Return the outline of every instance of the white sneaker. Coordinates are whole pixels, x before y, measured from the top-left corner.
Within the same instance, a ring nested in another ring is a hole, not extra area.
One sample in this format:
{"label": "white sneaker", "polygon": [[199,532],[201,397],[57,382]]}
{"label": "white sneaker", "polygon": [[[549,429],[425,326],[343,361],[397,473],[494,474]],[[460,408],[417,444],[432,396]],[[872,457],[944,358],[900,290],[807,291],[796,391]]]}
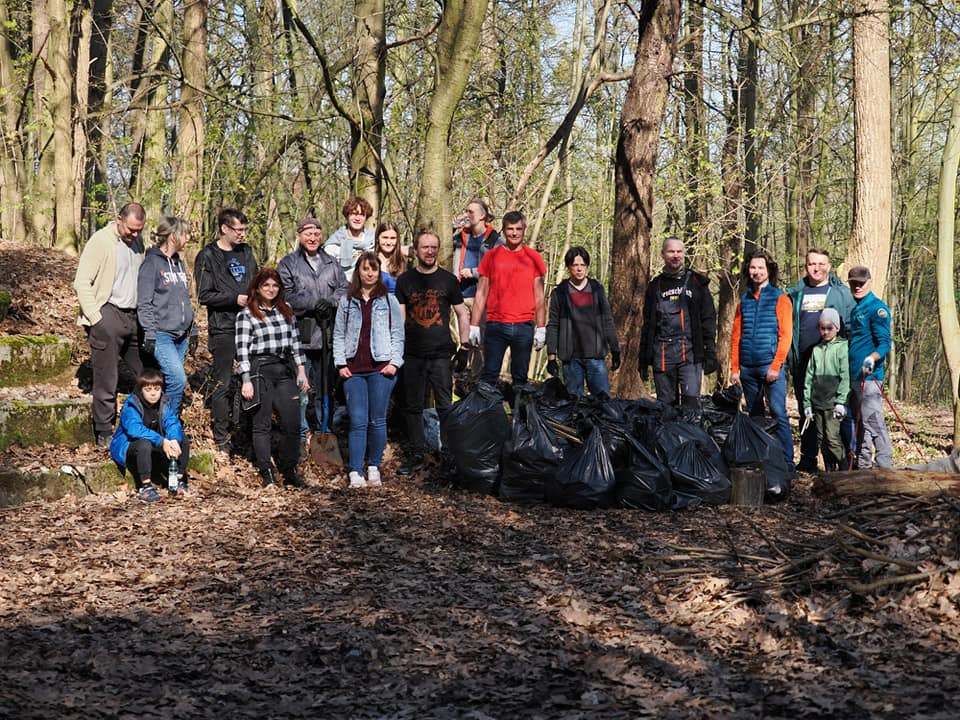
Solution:
{"label": "white sneaker", "polygon": [[368,466],[367,471],[367,485],[374,487],[378,487],[382,485],[381,475],[378,468],[374,466]]}
{"label": "white sneaker", "polygon": [[365,488],[367,485],[366,481],[360,473],[356,471],[351,471],[349,474],[349,488],[356,489]]}

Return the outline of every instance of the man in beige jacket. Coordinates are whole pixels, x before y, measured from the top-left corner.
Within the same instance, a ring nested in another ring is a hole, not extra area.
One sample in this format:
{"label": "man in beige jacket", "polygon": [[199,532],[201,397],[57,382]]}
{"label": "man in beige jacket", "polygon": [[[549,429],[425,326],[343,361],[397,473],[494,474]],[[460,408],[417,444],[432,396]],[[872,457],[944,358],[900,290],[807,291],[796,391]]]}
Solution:
{"label": "man in beige jacket", "polygon": [[137,321],[137,278],[144,251],[141,233],[145,224],[145,210],[140,204],[130,203],[122,207],[117,218],[91,236],[82,251],[74,283],[80,306],[79,324],[86,328],[91,351],[91,361],[93,373],[92,410],[95,435],[98,447],[108,447],[116,415],[116,393],[121,355],[133,372],[139,375],[142,370]]}

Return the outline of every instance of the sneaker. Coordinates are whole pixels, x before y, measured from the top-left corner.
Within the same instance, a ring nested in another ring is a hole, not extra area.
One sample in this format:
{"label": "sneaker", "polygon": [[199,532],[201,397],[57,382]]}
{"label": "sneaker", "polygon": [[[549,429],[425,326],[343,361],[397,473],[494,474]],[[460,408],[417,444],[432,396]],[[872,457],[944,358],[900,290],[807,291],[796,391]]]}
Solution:
{"label": "sneaker", "polygon": [[408,455],[400,465],[396,473],[401,476],[407,476],[411,475],[423,467],[424,462],[424,458],[422,454],[417,453]]}
{"label": "sneaker", "polygon": [[372,487],[378,487],[382,485],[381,475],[378,468],[374,466],[368,466],[367,471],[367,484]]}
{"label": "sneaker", "polygon": [[366,481],[360,473],[356,471],[351,471],[349,474],[349,488],[354,489],[358,489],[365,488],[367,485]]}
{"label": "sneaker", "polygon": [[162,498],[156,488],[151,484],[144,485],[138,492],[137,497],[141,502],[150,504],[158,501]]}
{"label": "sneaker", "polygon": [[264,488],[276,485],[276,478],[275,473],[272,467],[262,468],[259,471],[262,481],[262,485]]}
{"label": "sneaker", "polygon": [[180,475],[179,477],[178,490],[177,495],[188,495],[190,491],[188,479],[189,479],[187,475]]}
{"label": "sneaker", "polygon": [[296,470],[283,474],[284,486],[296,488],[303,488],[305,485],[303,478],[298,474]]}

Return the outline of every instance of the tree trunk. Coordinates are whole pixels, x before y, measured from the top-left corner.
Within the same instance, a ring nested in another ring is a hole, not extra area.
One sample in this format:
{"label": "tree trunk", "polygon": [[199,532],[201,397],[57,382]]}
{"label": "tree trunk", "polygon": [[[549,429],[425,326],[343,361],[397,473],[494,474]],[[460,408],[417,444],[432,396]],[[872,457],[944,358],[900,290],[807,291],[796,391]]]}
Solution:
{"label": "tree trunk", "polygon": [[[448,139],[455,111],[464,91],[477,51],[481,27],[487,6],[487,0],[446,0],[438,31],[436,50],[436,76],[427,116],[428,125],[424,146],[424,159],[415,225],[419,227],[430,227],[442,236],[446,235],[450,227],[450,210],[448,205],[450,173]],[[452,247],[447,243],[442,243],[443,255],[440,265],[449,266]]]}
{"label": "tree trunk", "polygon": [[688,0],[686,22],[687,41],[684,51],[686,66],[683,85],[685,144],[687,168],[687,196],[685,204],[684,232],[688,241],[694,241],[705,227],[708,209],[708,190],[701,186],[700,176],[709,161],[707,156],[708,148],[705,136],[706,123],[703,99],[703,8],[699,3]]}
{"label": "tree trunk", "polygon": [[626,397],[637,397],[640,385],[637,369],[640,347],[640,329],[645,291],[649,278],[651,232],[653,223],[654,181],[660,130],[669,89],[668,80],[675,54],[680,15],[680,0],[647,0],[642,4],[638,29],[638,41],[633,72],[623,103],[615,162],[616,174],[612,256],[611,301],[616,323],[622,337],[623,365],[614,380],[613,392]]}
{"label": "tree trunk", "polygon": [[72,156],[71,178],[73,185],[73,223],[74,235],[79,248],[79,238],[81,231],[85,197],[88,142],[86,131],[89,111],[91,50],[93,30],[93,10],[85,1],[79,7],[79,36],[76,48],[76,82],[74,94],[76,98],[76,120],[73,124],[72,133]]}
{"label": "tree trunk", "polygon": [[53,143],[55,202],[54,214],[55,220],[55,248],[74,254],[78,252],[74,210],[72,107],[73,75],[70,62],[71,30],[71,14],[65,0],[47,0],[50,26],[48,55],[52,77],[49,105],[53,126]]}
{"label": "tree trunk", "polygon": [[953,104],[949,129],[944,149],[940,181],[938,212],[938,238],[936,267],[938,310],[942,341],[949,371],[954,413],[953,446],[960,447],[960,399],[957,394],[960,389],[960,321],[958,317],[954,279],[954,250],[956,241],[955,226],[957,176],[960,159],[960,90],[954,90]]}
{"label": "tree trunk", "polygon": [[382,200],[383,109],[386,91],[385,86],[386,52],[385,34],[386,30],[384,0],[356,0],[354,8],[355,24],[354,29],[357,45],[356,53],[351,66],[354,96],[358,111],[358,123],[351,126],[351,184],[356,193],[368,201],[373,209],[373,218],[379,217]]}
{"label": "tree trunk", "polygon": [[110,38],[113,16],[113,0],[92,0],[92,32],[90,40],[90,49],[89,88],[87,101],[88,111],[85,130],[88,145],[85,174],[87,179],[85,190],[89,195],[85,196],[85,203],[88,208],[105,208],[108,202],[106,168],[99,160],[103,151],[103,138],[110,136],[106,129],[110,123],[108,115],[109,95],[108,77]]}
{"label": "tree trunk", "polygon": [[[15,70],[16,59],[6,33],[0,33],[0,85],[6,91],[0,95],[0,130],[2,137],[0,141],[0,212],[2,219],[1,231],[3,239],[19,243],[26,239],[26,224],[24,214],[24,202],[26,193],[23,148],[19,135],[16,100],[22,92],[21,83],[15,79],[19,77]],[[0,0],[0,26],[8,28],[9,17],[7,0]]]}
{"label": "tree trunk", "polygon": [[182,63],[184,75],[180,103],[177,145],[177,170],[174,180],[174,212],[190,221],[199,221],[204,208],[204,178],[203,167],[205,130],[203,100],[207,85],[207,32],[206,28],[207,0],[189,0],[185,7],[183,23],[183,52]]}
{"label": "tree trunk", "polygon": [[856,14],[853,23],[853,52],[855,151],[855,186],[853,226],[846,261],[847,266],[862,264],[871,268],[873,293],[882,298],[885,293],[891,242],[892,171],[891,148],[889,49],[889,17],[886,0],[858,0],[855,4]]}
{"label": "tree trunk", "polygon": [[746,51],[741,53],[738,72],[742,87],[739,96],[740,105],[739,111],[743,125],[744,167],[743,177],[745,224],[744,254],[750,253],[758,247],[760,228],[760,221],[758,184],[759,166],[756,132],[757,114],[757,99],[759,72],[758,55],[758,44],[756,34],[760,32],[761,0],[743,0],[743,21],[749,21],[751,31],[746,36]]}
{"label": "tree trunk", "polygon": [[49,74],[50,60],[50,25],[47,0],[34,0],[32,7],[32,20],[33,28],[32,39],[33,55],[36,61],[33,67],[33,129],[31,165],[36,168],[35,174],[31,174],[30,205],[31,228],[29,233],[36,244],[45,247],[52,246],[54,237],[55,167],[55,145],[53,141],[53,129],[48,98],[52,96],[52,79]]}
{"label": "tree trunk", "polygon": [[914,470],[872,468],[867,470],[827,473],[820,475],[814,482],[813,490],[817,495],[848,497],[893,494],[928,497],[943,494],[960,497],[960,474]]}

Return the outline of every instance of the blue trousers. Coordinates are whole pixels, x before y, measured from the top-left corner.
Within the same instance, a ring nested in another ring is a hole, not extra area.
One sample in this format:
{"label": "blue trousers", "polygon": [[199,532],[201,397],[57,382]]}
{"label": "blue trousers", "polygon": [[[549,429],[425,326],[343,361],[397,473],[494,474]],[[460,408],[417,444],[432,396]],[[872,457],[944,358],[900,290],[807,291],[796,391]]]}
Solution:
{"label": "blue trousers", "polygon": [[179,414],[182,399],[187,379],[184,368],[184,361],[187,353],[189,342],[189,333],[178,340],[173,334],[157,331],[156,338],[154,356],[164,377],[164,392],[174,411]]}
{"label": "blue trousers", "polygon": [[783,449],[788,468],[793,470],[794,466],[793,458],[794,448],[786,407],[786,391],[787,387],[785,371],[783,367],[774,383],[768,383],[765,378],[768,366],[760,367],[742,367],[740,377],[749,416],[763,416],[765,404],[769,406],[770,415],[777,420],[776,435]]}
{"label": "blue trousers", "polygon": [[349,442],[349,470],[362,472],[365,458],[368,465],[379,467],[381,462],[387,438],[386,423],[386,414],[390,396],[396,381],[396,377],[387,377],[379,372],[354,374],[344,382],[344,388],[350,421]]}
{"label": "blue trousers", "polygon": [[609,394],[610,389],[607,365],[604,359],[584,358],[572,358],[563,364],[564,383],[568,392],[577,397],[583,397],[584,382],[592,396],[604,393]]}
{"label": "blue trousers", "polygon": [[513,383],[515,387],[526,383],[533,343],[534,329],[533,322],[515,323],[487,322],[485,335],[483,340],[484,354],[484,364],[481,380],[494,386],[499,378],[500,371],[507,348],[512,352],[510,366]]}

